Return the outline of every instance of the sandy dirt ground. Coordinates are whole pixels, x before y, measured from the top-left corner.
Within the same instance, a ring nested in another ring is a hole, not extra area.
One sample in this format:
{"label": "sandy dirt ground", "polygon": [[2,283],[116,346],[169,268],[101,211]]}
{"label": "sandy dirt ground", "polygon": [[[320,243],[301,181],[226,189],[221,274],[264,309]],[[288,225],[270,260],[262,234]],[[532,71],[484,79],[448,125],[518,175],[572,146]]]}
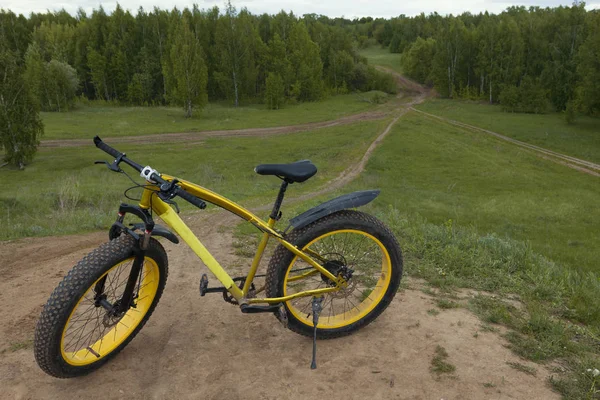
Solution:
{"label": "sandy dirt ground", "polygon": [[[428,312],[435,307],[433,299],[420,291],[421,282],[407,280],[409,288],[400,292],[391,305],[375,322],[349,337],[318,342],[318,370],[310,370],[311,340],[287,330],[271,315],[243,315],[236,306],[225,303],[218,294],[200,297],[198,291],[199,277],[207,270],[187,246],[164,243],[169,255],[170,271],[167,287],[159,305],[146,326],[125,350],[101,369],[83,378],[60,380],[45,375],[35,364],[31,344],[36,320],[49,294],[76,261],[106,239],[105,232],[79,236],[17,240],[0,244],[0,252],[3,262],[0,268],[0,397],[8,399],[105,399],[109,398],[126,399],[313,399],[325,397],[339,399],[547,399],[559,398],[547,387],[547,371],[539,365],[537,376],[527,375],[512,368],[507,362],[528,363],[511,353],[503,339],[496,333],[483,331],[479,320],[466,309],[441,310],[437,316]],[[220,214],[193,215],[186,220],[214,254],[234,274],[241,273],[239,266],[250,262],[234,255],[231,232],[222,228]],[[436,345],[444,346],[449,355],[447,361],[456,366],[455,373],[440,376],[430,371]],[[24,348],[15,350],[16,344],[22,344]],[[236,222],[228,217],[224,222]]]}
{"label": "sandy dirt ground", "polygon": [[[199,297],[198,285],[201,274],[209,271],[184,244],[164,243],[169,256],[170,272],[166,288],[160,303],[146,326],[127,348],[101,369],[85,377],[61,381],[46,375],[36,366],[32,350],[33,334],[37,318],[52,290],[79,259],[108,238],[105,231],[84,235],[25,239],[0,243],[0,399],[315,399],[319,398],[346,399],[558,399],[547,383],[548,371],[536,364],[537,376],[528,375],[511,367],[509,361],[532,365],[513,354],[500,334],[482,330],[480,321],[464,308],[442,310],[436,315],[429,310],[436,309],[433,299],[421,291],[423,283],[405,277],[405,286],[385,312],[372,324],[349,337],[318,342],[317,370],[310,370],[312,341],[285,329],[271,314],[243,315],[236,306],[225,303],[218,293]],[[229,214],[205,212],[182,217],[232,275],[241,276],[251,261],[235,256],[231,228],[237,219]],[[350,167],[322,190],[293,199],[300,201],[345,185],[362,171],[370,155],[406,110],[430,94],[423,90],[414,90],[418,94],[398,108],[395,117],[369,148],[359,163]],[[449,355],[447,361],[457,367],[454,373],[441,375],[431,372],[431,363],[437,345],[444,347]]]}

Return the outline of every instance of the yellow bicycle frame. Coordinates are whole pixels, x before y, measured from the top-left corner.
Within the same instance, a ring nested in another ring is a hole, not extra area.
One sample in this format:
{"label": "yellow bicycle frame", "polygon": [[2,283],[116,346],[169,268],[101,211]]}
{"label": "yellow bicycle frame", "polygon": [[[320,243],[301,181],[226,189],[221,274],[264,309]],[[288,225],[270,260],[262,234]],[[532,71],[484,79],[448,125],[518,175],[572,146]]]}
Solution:
{"label": "yellow bicycle frame", "polygon": [[[274,304],[291,300],[298,297],[313,296],[318,296],[328,292],[337,291],[345,283],[343,278],[335,276],[312,258],[304,251],[286,241],[280,233],[273,229],[276,221],[272,218],[265,222],[248,210],[220,195],[205,188],[187,181],[181,180],[178,183],[181,188],[201,199],[216,205],[237,215],[243,219],[251,223],[264,233],[259,244],[244,285],[242,289],[238,287],[230,276],[173,209],[156,195],[158,187],[146,187],[139,204],[142,209],[150,209],[181,237],[236,300],[240,304],[266,303]],[[336,283],[336,287],[331,287],[300,292],[285,297],[269,298],[247,298],[249,291],[268,241],[272,236],[287,249],[316,269],[294,278],[298,279],[318,272]],[[166,175],[162,175],[163,180],[172,181],[174,177]]]}

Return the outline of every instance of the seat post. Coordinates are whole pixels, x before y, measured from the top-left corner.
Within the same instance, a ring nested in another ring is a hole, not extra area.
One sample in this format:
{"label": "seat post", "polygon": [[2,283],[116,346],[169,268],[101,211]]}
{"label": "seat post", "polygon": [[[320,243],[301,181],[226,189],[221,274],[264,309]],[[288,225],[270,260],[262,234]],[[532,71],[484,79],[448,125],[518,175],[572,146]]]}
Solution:
{"label": "seat post", "polygon": [[283,180],[276,200],[273,206],[272,213],[271,211],[270,218],[275,221],[279,219],[279,212],[283,201],[284,195],[288,185],[288,182],[285,180]]}

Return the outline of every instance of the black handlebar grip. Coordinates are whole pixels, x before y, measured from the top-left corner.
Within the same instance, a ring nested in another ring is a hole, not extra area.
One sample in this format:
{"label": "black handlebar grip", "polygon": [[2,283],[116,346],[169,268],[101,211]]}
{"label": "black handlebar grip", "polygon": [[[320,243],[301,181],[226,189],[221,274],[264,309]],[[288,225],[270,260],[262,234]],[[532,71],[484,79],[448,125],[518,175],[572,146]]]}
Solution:
{"label": "black handlebar grip", "polygon": [[115,149],[104,143],[99,136],[95,136],[93,140],[96,146],[97,147],[115,158],[122,154],[121,153]]}
{"label": "black handlebar grip", "polygon": [[206,204],[204,201],[197,197],[187,192],[183,189],[182,188],[178,188],[176,195],[182,198],[190,203],[195,206],[201,209],[205,209],[206,208]]}

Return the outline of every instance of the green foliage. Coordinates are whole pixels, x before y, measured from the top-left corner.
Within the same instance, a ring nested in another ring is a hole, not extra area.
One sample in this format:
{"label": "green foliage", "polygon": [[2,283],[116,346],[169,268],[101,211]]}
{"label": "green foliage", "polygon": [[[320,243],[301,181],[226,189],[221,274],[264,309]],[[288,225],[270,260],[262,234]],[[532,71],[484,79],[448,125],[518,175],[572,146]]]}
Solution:
{"label": "green foliage", "polygon": [[207,104],[207,69],[204,61],[202,48],[199,41],[194,35],[189,28],[186,20],[184,19],[177,29],[177,35],[174,41],[171,51],[171,58],[173,65],[174,81],[175,83],[168,94],[169,98],[175,103],[183,106],[186,118],[192,117],[192,108],[201,109]]}
{"label": "green foliage", "polygon": [[389,45],[389,49],[390,53],[401,53],[401,44],[402,46],[401,39],[402,41],[401,36],[397,33],[395,33],[392,37],[392,38]]}
{"label": "green foliage", "polygon": [[432,69],[436,43],[433,38],[423,39],[420,37],[406,49],[402,59],[403,69],[409,77],[421,83],[431,84],[430,74]]}
{"label": "green foliage", "polygon": [[4,161],[15,165],[22,169],[26,163],[32,159],[39,143],[39,138],[43,133],[43,124],[39,117],[37,104],[25,83],[18,64],[16,54],[8,49],[3,49],[0,42],[0,146],[4,151]]}
{"label": "green foliage", "polygon": [[[354,80],[356,67],[364,73],[366,61],[357,54],[356,49],[374,41],[373,35],[374,27],[357,32],[357,36],[337,20],[308,14],[300,18],[291,13],[280,12],[276,15],[252,15],[246,8],[238,10],[229,1],[221,11],[216,6],[204,11],[195,6],[191,8],[164,10],[154,8],[150,13],[141,8],[133,15],[119,5],[111,14],[100,7],[88,15],[81,13],[75,18],[66,13],[31,14],[30,19],[0,10],[0,30],[21,61],[28,46],[35,43],[43,64],[55,60],[70,65],[77,71],[79,84],[76,93],[88,99],[137,105],[181,105],[180,97],[172,95],[178,86],[172,52],[177,40],[179,26],[184,22],[200,44],[207,75],[206,93],[210,101],[228,100],[235,105],[266,98],[266,81],[271,71],[282,78],[286,100],[301,101],[312,101],[321,99],[329,93],[344,93],[359,90],[357,86],[392,91],[383,80],[371,73],[364,81]],[[39,100],[43,108],[48,109],[48,101]],[[34,95],[39,98],[43,91]]]}
{"label": "green foliage", "polygon": [[346,87],[352,84],[352,73],[354,66],[354,60],[350,53],[344,50],[333,53],[330,57],[329,80],[331,84],[332,88],[336,89],[343,86]]}
{"label": "green foliage", "polygon": [[130,103],[134,104],[147,105],[152,102],[152,76],[147,73],[135,73],[133,76],[131,81],[128,86],[128,98]]}
{"label": "green foliage", "polygon": [[29,47],[25,55],[25,69],[24,76],[31,93],[44,111],[66,111],[72,106],[75,100],[79,83],[75,69],[63,62],[58,61],[54,59],[49,62],[45,62],[42,57],[40,48],[35,41]]}
{"label": "green foliage", "polygon": [[29,91],[37,105],[38,109],[44,102],[45,90],[44,86],[46,83],[46,78],[45,63],[42,57],[40,48],[38,44],[34,42],[28,48],[25,54],[25,60],[24,79],[27,84]]}
{"label": "green foliage", "polygon": [[283,80],[279,74],[270,72],[266,80],[266,93],[265,98],[267,105],[269,109],[278,109],[283,106],[284,98],[284,85]]}
{"label": "green foliage", "polygon": [[568,124],[572,124],[575,122],[576,114],[575,106],[573,103],[573,101],[569,101],[567,104],[565,112],[565,119]]}
{"label": "green foliage", "polygon": [[548,112],[550,107],[547,96],[547,91],[536,81],[529,77],[525,77],[522,81],[520,86],[508,85],[503,87],[498,98],[503,110],[509,112],[519,112],[526,113],[543,114]]}
{"label": "green foliage", "polygon": [[[552,109],[563,112],[572,100],[585,115],[596,115],[600,113],[600,67],[597,61],[600,50],[600,18],[595,10],[586,11],[583,2],[575,2],[572,6],[549,8],[514,6],[497,15],[487,13],[441,16],[437,14],[421,15],[410,18],[405,16],[374,22],[353,22],[356,34],[364,29],[371,29],[373,37],[392,54],[399,51],[403,53],[405,71],[420,82],[431,80],[440,96],[452,98],[460,97],[484,99],[497,104],[503,89],[515,86],[525,93],[519,101],[514,102],[514,90],[504,95],[506,109],[516,112],[540,113]],[[433,40],[435,44],[432,56],[428,45],[425,49],[424,41]],[[409,54],[414,46],[418,49],[417,54]]]}
{"label": "green foliage", "polygon": [[577,72],[579,84],[576,91],[576,95],[578,102],[584,113],[597,116],[600,116],[600,64],[598,61],[598,54],[600,54],[600,14],[596,12],[587,14],[587,27],[589,34],[587,38],[580,48],[578,54],[579,63],[577,67]]}
{"label": "green foliage", "polygon": [[281,39],[278,33],[275,33],[268,46],[268,50],[267,69],[269,73],[273,73],[281,77],[284,87],[284,91],[287,92],[291,83],[292,75],[292,67],[290,62],[287,57],[286,43]]}
{"label": "green foliage", "polygon": [[32,37],[34,42],[38,43],[44,60],[48,61],[53,59],[64,63],[73,65],[75,60],[73,41],[75,40],[76,30],[71,24],[60,24],[54,21],[50,22],[43,21],[40,26],[35,28]]}
{"label": "green foliage", "polygon": [[323,72],[323,64],[320,57],[318,45],[312,41],[309,35],[305,24],[301,22],[297,22],[291,29],[288,47],[290,54],[290,60],[292,67],[292,74],[296,87],[296,99],[302,101],[312,101],[319,100],[323,94],[323,82],[322,78]]}
{"label": "green foliage", "polygon": [[214,76],[218,83],[221,90],[225,97],[234,101],[234,106],[238,106],[241,98],[256,96],[256,88],[255,83],[259,73],[257,62],[265,50],[255,25],[253,24],[252,17],[245,9],[238,13],[229,0],[226,5],[225,14],[219,18],[216,33],[216,51],[220,55]]}
{"label": "green foliage", "polygon": [[518,110],[520,101],[520,94],[519,90],[517,86],[511,85],[506,85],[502,90],[499,96],[499,101],[502,106],[502,109],[507,112],[515,112]]}
{"label": "green foliage", "polygon": [[46,66],[46,91],[47,101],[41,104],[48,104],[43,110],[50,111],[64,111],[69,109],[73,104],[75,100],[77,91],[79,84],[76,71],[70,65],[52,59]]}

